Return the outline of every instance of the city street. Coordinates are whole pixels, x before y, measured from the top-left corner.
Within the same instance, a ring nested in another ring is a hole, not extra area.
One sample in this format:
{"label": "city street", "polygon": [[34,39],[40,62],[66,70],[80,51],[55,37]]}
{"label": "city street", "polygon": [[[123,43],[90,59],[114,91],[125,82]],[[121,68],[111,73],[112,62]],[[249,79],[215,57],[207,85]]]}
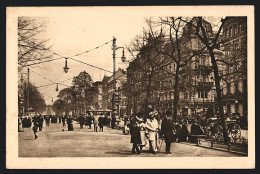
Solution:
{"label": "city street", "polygon": [[[130,142],[130,135],[122,135],[122,132],[118,130],[113,130],[107,127],[104,127],[104,132],[93,132],[93,127],[91,131],[87,126],[84,126],[84,129],[79,129],[79,124],[74,123],[74,131],[67,131],[67,126],[65,130],[66,131],[62,131],[62,124],[58,123],[56,124],[52,124],[48,127],[44,126],[42,132],[38,132],[39,139],[34,140],[33,130],[25,127],[24,132],[19,132],[19,157],[123,157],[138,156],[138,154],[131,154],[131,149],[132,145]],[[143,153],[139,155],[141,157],[170,157],[168,156],[177,157],[195,157],[199,156],[204,157],[234,157],[239,155],[237,154],[221,151],[200,147],[189,145],[188,144],[172,143],[171,151],[172,153],[171,155],[165,154],[165,144],[163,143],[160,151],[156,155],[148,153],[148,146],[143,149]]]}

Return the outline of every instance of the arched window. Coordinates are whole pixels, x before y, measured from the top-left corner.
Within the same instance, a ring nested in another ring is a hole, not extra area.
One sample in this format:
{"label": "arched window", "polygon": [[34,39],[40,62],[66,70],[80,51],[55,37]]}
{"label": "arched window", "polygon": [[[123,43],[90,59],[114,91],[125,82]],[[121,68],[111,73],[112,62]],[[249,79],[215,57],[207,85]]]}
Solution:
{"label": "arched window", "polygon": [[229,37],[232,37],[233,32],[232,34],[233,31],[232,28],[232,25],[229,29]]}
{"label": "arched window", "polygon": [[237,29],[238,31],[237,25],[236,23],[234,26],[234,35],[238,33],[238,32]]}
{"label": "arched window", "polygon": [[238,27],[238,32],[242,32],[242,24],[243,23],[239,22]]}
{"label": "arched window", "polygon": [[225,28],[224,33],[225,38],[227,39],[228,37],[228,28]]}

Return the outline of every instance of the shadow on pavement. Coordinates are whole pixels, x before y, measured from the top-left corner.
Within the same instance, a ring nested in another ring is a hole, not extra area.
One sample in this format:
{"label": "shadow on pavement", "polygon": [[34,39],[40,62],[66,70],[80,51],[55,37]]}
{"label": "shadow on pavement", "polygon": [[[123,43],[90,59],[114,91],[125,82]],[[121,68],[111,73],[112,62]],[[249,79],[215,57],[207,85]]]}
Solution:
{"label": "shadow on pavement", "polygon": [[120,150],[116,151],[105,152],[106,154],[110,154],[121,155],[131,155],[131,152],[126,150]]}

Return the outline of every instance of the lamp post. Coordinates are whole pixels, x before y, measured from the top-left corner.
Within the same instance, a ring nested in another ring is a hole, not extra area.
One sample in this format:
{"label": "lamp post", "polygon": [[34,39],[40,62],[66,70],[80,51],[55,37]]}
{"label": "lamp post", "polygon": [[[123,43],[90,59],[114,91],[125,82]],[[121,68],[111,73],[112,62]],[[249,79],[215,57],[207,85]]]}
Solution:
{"label": "lamp post", "polygon": [[124,54],[124,47],[117,47],[116,44],[116,39],[117,38],[113,37],[113,42],[112,46],[113,54],[113,85],[112,100],[112,112],[115,113],[116,113],[116,109],[117,109],[115,105],[115,99],[116,83],[115,74],[116,64],[115,60],[116,56],[116,51],[121,48],[123,49],[122,56],[121,58],[124,63],[126,59],[126,58]]}
{"label": "lamp post", "polygon": [[25,95],[25,83],[26,85],[24,78],[23,79],[23,74],[28,74],[26,73],[19,73],[21,74],[20,81],[19,83],[18,81],[18,99],[19,103],[18,106],[19,110],[19,114],[22,114],[24,117],[25,111],[25,104],[24,106],[25,102],[24,104],[25,98],[24,99]]}

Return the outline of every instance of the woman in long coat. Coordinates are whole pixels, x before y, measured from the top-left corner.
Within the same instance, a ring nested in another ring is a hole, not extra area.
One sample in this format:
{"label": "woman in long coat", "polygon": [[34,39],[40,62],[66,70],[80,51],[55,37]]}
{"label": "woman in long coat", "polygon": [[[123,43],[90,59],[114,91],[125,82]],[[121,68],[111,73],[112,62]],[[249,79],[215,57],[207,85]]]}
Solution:
{"label": "woman in long coat", "polygon": [[[130,126],[131,142],[132,144],[133,142],[132,150],[132,154],[134,154],[137,152],[139,156],[140,152],[140,151],[138,147],[138,144],[141,144],[140,129],[139,125],[138,127],[138,123],[135,119],[134,122],[133,120]],[[135,151],[136,149],[136,152]]]}

